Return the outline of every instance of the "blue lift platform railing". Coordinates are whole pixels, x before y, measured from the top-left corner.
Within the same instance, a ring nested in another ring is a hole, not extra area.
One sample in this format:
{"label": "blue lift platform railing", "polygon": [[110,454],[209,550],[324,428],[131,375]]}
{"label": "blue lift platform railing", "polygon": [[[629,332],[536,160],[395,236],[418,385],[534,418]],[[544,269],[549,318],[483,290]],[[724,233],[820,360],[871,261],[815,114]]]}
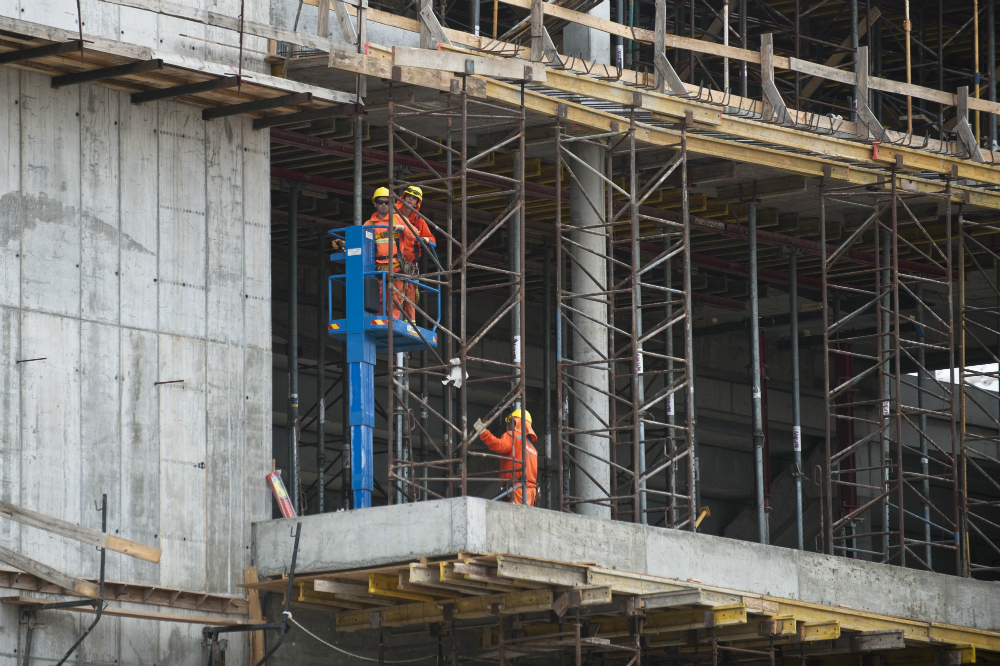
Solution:
{"label": "blue lift platform railing", "polygon": [[375,422],[374,372],[377,352],[387,352],[390,334],[394,353],[437,348],[438,343],[437,332],[441,316],[440,289],[421,282],[416,276],[397,273],[392,274],[391,283],[415,284],[418,295],[435,297],[436,316],[430,328],[421,327],[414,321],[406,321],[391,317],[389,271],[376,269],[376,232],[380,229],[387,230],[389,225],[364,225],[332,230],[328,233],[344,241],[344,251],[330,255],[330,262],[344,264],[344,272],[332,274],[328,282],[328,310],[333,313],[333,291],[336,285],[344,285],[346,298],[345,318],[329,320],[328,336],[347,342],[349,421],[351,437],[350,464],[354,509],[370,507],[374,481],[373,458],[373,431]]}

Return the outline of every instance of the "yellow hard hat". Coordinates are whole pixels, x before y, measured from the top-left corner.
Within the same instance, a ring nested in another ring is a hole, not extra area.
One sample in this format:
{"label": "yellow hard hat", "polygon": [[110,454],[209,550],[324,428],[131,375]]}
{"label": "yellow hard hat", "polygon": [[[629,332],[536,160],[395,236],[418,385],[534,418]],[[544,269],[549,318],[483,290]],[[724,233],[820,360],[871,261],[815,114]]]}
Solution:
{"label": "yellow hard hat", "polygon": [[[522,409],[516,409],[507,417],[506,422],[508,422],[513,418],[522,418]],[[532,418],[530,414],[527,410],[523,410],[523,417],[526,422],[530,424],[532,423]]]}
{"label": "yellow hard hat", "polygon": [[419,187],[413,185],[409,185],[404,192],[404,194],[409,194],[415,197],[422,203],[422,189]]}
{"label": "yellow hard hat", "polygon": [[390,198],[390,192],[388,188],[384,187],[379,187],[374,193],[372,199],[373,203],[379,198]]}

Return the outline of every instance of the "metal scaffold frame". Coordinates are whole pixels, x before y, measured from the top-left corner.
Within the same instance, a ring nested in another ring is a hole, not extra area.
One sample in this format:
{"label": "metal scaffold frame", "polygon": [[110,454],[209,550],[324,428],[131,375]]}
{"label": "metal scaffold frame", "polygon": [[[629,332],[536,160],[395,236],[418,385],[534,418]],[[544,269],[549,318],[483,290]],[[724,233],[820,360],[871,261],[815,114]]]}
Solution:
{"label": "metal scaffold frame", "polygon": [[[876,190],[820,184],[820,224],[822,264],[824,368],[826,395],[823,536],[826,552],[930,569],[941,561],[933,553],[944,550],[953,556],[957,572],[963,568],[960,528],[958,411],[959,390],[927,369],[927,354],[947,359],[954,377],[955,325],[953,314],[954,267],[950,184],[937,195],[902,193],[894,176],[890,185]],[[826,244],[827,202],[868,208],[872,214],[836,249]],[[940,200],[945,206],[944,236],[935,236],[920,222],[907,202],[919,198]],[[867,237],[875,248],[867,265],[849,265],[852,246]],[[919,255],[928,271],[922,274],[900,266],[900,248]],[[947,441],[935,441],[928,430],[927,417],[947,422]],[[855,320],[874,311],[875,327],[849,328]],[[857,527],[867,520],[868,529]]]}
{"label": "metal scaffold frame", "polygon": [[[574,132],[560,120],[556,127],[556,273],[557,404],[561,406],[557,420],[559,497],[559,510],[568,511],[587,503],[609,508],[613,517],[647,523],[651,514],[662,513],[665,527],[696,529],[694,403],[690,273],[690,227],[688,214],[686,133],[680,132],[677,152],[640,186],[637,170],[636,113],[628,109],[626,129],[596,134]],[[643,203],[671,177],[678,181],[681,205],[679,222],[642,214]],[[569,224],[564,224],[564,172],[571,186],[576,186],[597,224],[577,222],[584,216],[575,210]],[[601,174],[570,150],[580,144],[599,148],[607,170]],[[570,475],[585,476],[597,491],[595,498],[569,492]],[[579,177],[584,173],[598,177],[605,192],[603,201],[587,192]],[[583,438],[607,439],[609,456],[605,459],[580,445]],[[624,159],[627,189],[608,177],[614,159]],[[594,477],[581,463],[591,460],[610,469],[609,483]],[[605,275],[593,275],[580,260],[589,253],[603,261]],[[596,325],[596,336],[607,336],[607,353],[602,353],[603,342],[589,338],[580,326],[584,320]],[[586,301],[600,304],[608,312],[603,321],[580,310]],[[582,393],[588,390],[609,404],[607,416],[592,407]],[[598,236],[602,252],[586,247],[586,236]],[[673,267],[680,268],[682,288],[673,287]],[[683,416],[677,419],[675,396],[683,396]],[[662,340],[662,351],[651,351],[647,345],[652,340]],[[597,427],[581,427],[580,418],[596,422]],[[682,354],[674,353],[675,336],[680,338]],[[655,478],[661,487],[651,487]]]}
{"label": "metal scaffold frame", "polygon": [[[441,255],[425,252],[433,266],[412,280],[418,284],[440,289],[441,324],[435,329],[441,345],[420,353],[420,366],[413,366],[394,353],[390,336],[388,348],[388,414],[388,454],[389,504],[483,493],[498,482],[511,494],[515,490],[497,471],[500,461],[511,461],[515,478],[526,463],[515,452],[510,456],[469,449],[483,430],[509,409],[526,404],[526,366],[521,342],[526,336],[522,311],[525,300],[525,215],[524,160],[526,112],[523,103],[514,109],[470,98],[464,86],[443,109],[425,110],[389,101],[388,167],[391,210],[395,210],[401,189],[414,184],[427,194],[446,197],[447,213],[444,228],[422,215],[437,237]],[[503,398],[470,427],[469,385],[504,385]],[[510,362],[486,357],[481,346],[487,335],[504,323],[512,332]],[[510,248],[511,265],[503,267],[477,257],[477,250],[504,230],[515,246]],[[399,147],[426,167],[426,176],[406,181],[395,171],[395,156]],[[491,174],[476,168],[478,163],[498,152],[513,153],[513,176]],[[489,220],[473,218],[469,204],[481,199],[504,197],[507,206]],[[501,138],[490,146],[470,146],[470,123],[502,129]],[[440,173],[415,151],[416,143],[436,146],[446,154],[446,173]],[[478,308],[499,301],[477,331],[468,330],[470,297]],[[420,304],[406,298],[414,308],[419,324],[436,320]],[[471,191],[469,175],[490,180],[488,191]],[[422,127],[443,124],[446,136],[443,142],[428,135]],[[442,384],[438,410],[426,387]],[[488,464],[470,471],[470,458],[487,460]],[[526,475],[520,475],[522,496],[528,496]],[[411,377],[419,382],[420,394],[411,390]],[[404,215],[417,212],[402,202]],[[524,442],[525,426],[522,422],[520,436]],[[441,438],[432,435],[440,425]],[[458,215],[454,216],[456,194]],[[501,298],[492,295],[507,291]]]}
{"label": "metal scaffold frame", "polygon": [[[1000,502],[977,497],[970,493],[969,479],[1000,490],[1000,477],[988,468],[1000,465],[1000,459],[995,456],[996,446],[1000,445],[1000,422],[989,405],[985,404],[983,392],[969,391],[967,383],[978,379],[1000,380],[1000,367],[990,365],[1000,363],[1000,350],[991,347],[983,337],[1000,335],[1000,256],[994,235],[989,246],[976,236],[1000,233],[1000,228],[993,224],[965,220],[960,208],[958,222],[960,232],[958,236],[959,268],[961,289],[959,314],[961,330],[959,378],[962,389],[960,399],[961,439],[961,456],[959,467],[962,519],[961,532],[966,540],[962,555],[968,565],[964,574],[972,576],[999,571],[1000,567],[975,563],[977,546],[982,546],[990,556],[1000,555],[1000,545],[983,531],[998,527],[996,523],[980,514],[1000,506]],[[965,292],[967,262],[996,295],[995,305],[969,305]],[[968,427],[968,414],[971,409],[981,412],[987,422],[998,430],[991,433]],[[984,365],[967,366],[967,354],[971,349],[981,353],[989,362]],[[984,264],[991,259],[996,273],[991,279]]]}

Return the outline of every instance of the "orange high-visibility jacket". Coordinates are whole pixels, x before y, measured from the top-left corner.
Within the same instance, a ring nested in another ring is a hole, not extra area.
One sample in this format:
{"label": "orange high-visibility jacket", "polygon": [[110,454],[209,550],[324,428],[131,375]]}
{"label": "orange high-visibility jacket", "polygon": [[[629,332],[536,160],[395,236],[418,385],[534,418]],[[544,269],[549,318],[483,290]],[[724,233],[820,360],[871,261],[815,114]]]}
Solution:
{"label": "orange high-visibility jacket", "polygon": [[[407,261],[413,262],[414,251],[413,246],[417,243],[415,235],[408,229],[402,217],[397,212],[393,217],[393,235],[394,253],[397,258],[401,256]],[[376,263],[386,265],[388,261],[390,242],[388,229],[379,229],[375,231],[376,243]],[[388,226],[389,213],[382,217],[376,212],[364,225],[371,225]],[[399,262],[395,261],[395,269],[399,269]]]}
{"label": "orange high-visibility jacket", "polygon": [[[533,431],[530,423],[525,422],[525,432],[529,440],[526,446],[527,456],[525,461],[522,451],[520,419],[514,418],[513,432],[506,432],[499,439],[486,430],[481,433],[480,438],[492,451],[500,455],[514,458],[514,460],[506,459],[501,461],[501,478],[518,483],[522,480],[522,468],[527,467],[527,483],[529,490],[536,488],[537,470],[537,452],[532,443],[537,441],[537,437]],[[517,471],[515,472],[515,459]]]}
{"label": "orange high-visibility jacket", "polygon": [[[406,209],[402,201],[397,201],[397,210],[409,223],[410,229],[407,231],[413,232],[427,243],[436,244],[436,239],[427,224],[424,218],[417,212]],[[419,251],[423,247],[414,239],[414,248],[415,256],[419,256]],[[416,261],[412,258],[408,258],[407,261]],[[419,210],[419,202],[416,209]]]}

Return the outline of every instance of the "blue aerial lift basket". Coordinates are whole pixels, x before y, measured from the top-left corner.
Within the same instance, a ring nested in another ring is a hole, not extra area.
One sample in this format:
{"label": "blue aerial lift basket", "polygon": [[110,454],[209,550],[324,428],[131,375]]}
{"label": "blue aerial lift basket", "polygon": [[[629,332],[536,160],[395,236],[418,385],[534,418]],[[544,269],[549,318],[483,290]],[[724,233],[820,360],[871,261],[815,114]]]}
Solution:
{"label": "blue aerial lift basket", "polygon": [[345,319],[330,319],[328,326],[329,337],[347,341],[349,426],[351,431],[351,450],[349,459],[353,504],[354,509],[370,507],[374,482],[372,441],[375,417],[374,374],[377,352],[388,352],[389,335],[393,336],[393,353],[437,348],[437,330],[440,320],[440,290],[420,282],[412,276],[393,274],[392,281],[416,284],[419,295],[419,307],[429,314],[426,303],[433,296],[435,319],[428,329],[390,316],[389,275],[387,271],[376,270],[376,250],[375,231],[389,226],[369,225],[329,231],[330,235],[344,239],[345,251],[330,255],[331,262],[345,264],[343,273],[330,275],[328,286],[328,311],[332,314],[332,296],[335,285],[344,285],[346,292]]}

